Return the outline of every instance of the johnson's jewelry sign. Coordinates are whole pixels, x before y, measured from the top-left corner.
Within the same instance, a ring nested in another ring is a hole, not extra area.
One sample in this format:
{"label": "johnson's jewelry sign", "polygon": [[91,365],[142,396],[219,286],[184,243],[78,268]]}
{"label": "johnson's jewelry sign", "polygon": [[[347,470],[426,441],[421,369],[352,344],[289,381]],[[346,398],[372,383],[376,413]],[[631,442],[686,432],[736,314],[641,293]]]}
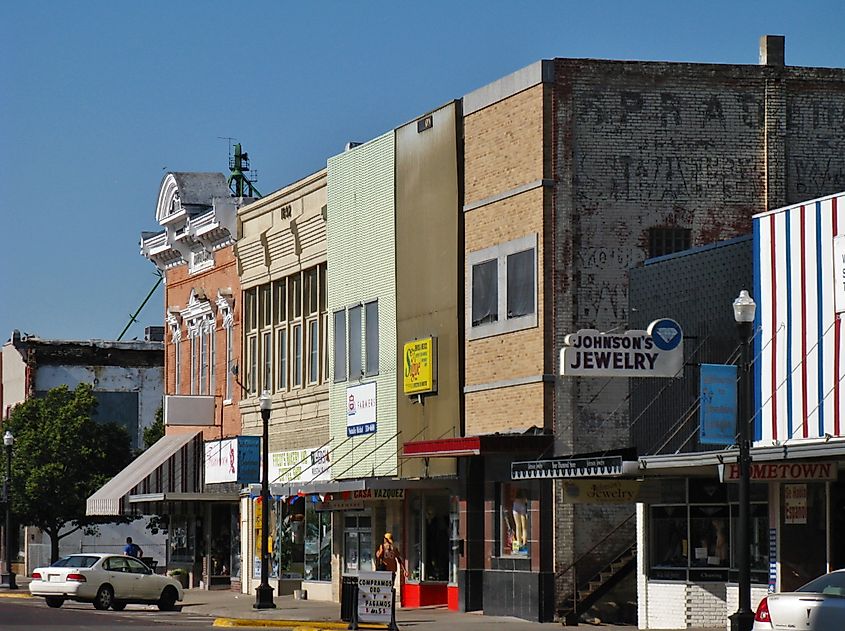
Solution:
{"label": "johnson's jewelry sign", "polygon": [[372,382],[347,388],[347,436],[355,436],[375,433],[377,428],[376,412],[377,408],[376,382]]}
{"label": "johnson's jewelry sign", "polygon": [[560,374],[564,376],[616,377],[674,377],[682,370],[684,361],[683,346],[683,335],[680,325],[673,320],[664,318],[651,323],[647,330],[633,330],[620,334],[602,333],[593,329],[584,329],[566,336],[560,354]]}

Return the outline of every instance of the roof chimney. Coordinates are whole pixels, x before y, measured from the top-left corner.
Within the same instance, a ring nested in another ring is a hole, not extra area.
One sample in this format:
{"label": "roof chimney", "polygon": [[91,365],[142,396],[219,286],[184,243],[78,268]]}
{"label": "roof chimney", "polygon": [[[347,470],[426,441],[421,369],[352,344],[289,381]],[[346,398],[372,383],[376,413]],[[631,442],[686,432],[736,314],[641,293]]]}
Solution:
{"label": "roof chimney", "polygon": [[785,65],[785,37],[781,35],[765,35],[760,37],[759,52],[759,64],[767,66],[782,67]]}

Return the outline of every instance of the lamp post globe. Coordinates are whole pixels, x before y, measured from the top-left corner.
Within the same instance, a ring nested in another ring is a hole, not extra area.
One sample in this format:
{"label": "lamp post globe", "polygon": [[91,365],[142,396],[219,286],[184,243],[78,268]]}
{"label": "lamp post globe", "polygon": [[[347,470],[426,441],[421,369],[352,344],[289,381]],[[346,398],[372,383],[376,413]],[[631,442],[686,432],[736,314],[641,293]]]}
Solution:
{"label": "lamp post globe", "polygon": [[6,514],[5,529],[6,539],[5,543],[6,557],[6,574],[8,578],[8,589],[13,590],[18,589],[12,567],[12,548],[13,544],[12,523],[12,510],[11,506],[12,492],[12,466],[12,452],[14,441],[14,437],[11,431],[8,430],[4,433],[3,440],[6,452],[6,467],[5,486]]}
{"label": "lamp post globe", "polygon": [[260,547],[261,555],[261,583],[256,589],[256,601],[253,606],[257,609],[274,608],[277,607],[273,601],[273,589],[268,582],[269,571],[268,546],[269,516],[269,440],[269,421],[272,405],[272,398],[268,390],[263,390],[259,398],[259,407],[262,420],[262,477],[261,500],[261,543]]}
{"label": "lamp post globe", "polygon": [[753,336],[753,325],[756,314],[756,303],[746,290],[742,290],[733,303],[734,316],[741,345],[740,374],[739,382],[737,420],[737,438],[739,449],[738,461],[739,467],[738,501],[739,509],[737,531],[738,609],[730,618],[732,631],[751,631],[754,621],[754,613],[751,608],[750,569],[750,467],[751,461],[749,424],[752,418],[752,385],[750,353],[750,343]]}

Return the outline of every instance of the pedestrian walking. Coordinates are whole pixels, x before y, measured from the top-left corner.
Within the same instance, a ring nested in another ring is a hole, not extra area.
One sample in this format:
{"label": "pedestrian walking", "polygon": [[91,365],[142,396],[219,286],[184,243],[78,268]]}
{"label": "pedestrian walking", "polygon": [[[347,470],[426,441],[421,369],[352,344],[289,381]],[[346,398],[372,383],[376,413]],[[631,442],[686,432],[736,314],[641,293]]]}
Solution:
{"label": "pedestrian walking", "polygon": [[124,548],[124,554],[130,556],[141,559],[143,553],[142,548],[133,542],[132,537],[126,537],[126,545]]}
{"label": "pedestrian walking", "polygon": [[376,570],[391,571],[394,575],[400,565],[406,578],[410,575],[406,566],[404,557],[394,543],[392,533],[385,532],[383,542],[376,551]]}

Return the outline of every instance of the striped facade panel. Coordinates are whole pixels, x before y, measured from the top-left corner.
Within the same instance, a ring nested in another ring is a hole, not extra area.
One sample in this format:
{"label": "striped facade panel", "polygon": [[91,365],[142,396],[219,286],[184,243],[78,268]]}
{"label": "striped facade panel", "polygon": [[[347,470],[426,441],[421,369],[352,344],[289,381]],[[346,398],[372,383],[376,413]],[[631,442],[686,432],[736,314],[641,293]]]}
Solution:
{"label": "striped facade panel", "polygon": [[301,248],[304,250],[321,242],[325,239],[325,223],[320,215],[309,218],[298,227],[298,231]]}
{"label": "striped facade panel", "polygon": [[[328,311],[331,330],[330,334],[329,375],[334,376],[334,312],[378,299],[379,325],[379,371],[377,375],[351,377],[344,382],[329,383],[330,425],[333,453],[333,475],[338,478],[364,477],[397,474],[397,393],[395,250],[395,170],[394,135],[393,131],[328,160],[328,223],[327,233],[328,255]],[[347,439],[346,399],[348,387],[375,381],[377,393],[377,433]]]}
{"label": "striped facade panel", "polygon": [[843,325],[835,310],[834,300],[835,270],[833,244],[834,237],[845,233],[845,194],[838,194],[761,214],[754,218],[755,250],[755,298],[758,303],[755,344],[755,374],[757,405],[760,414],[756,421],[756,439],[767,445],[774,441],[813,439],[843,435],[841,422],[845,415],[844,401],[840,393],[845,367],[842,362]]}
{"label": "striped facade panel", "polygon": [[267,248],[269,252],[269,256],[270,260],[275,262],[286,256],[295,256],[295,241],[293,235],[287,231],[280,231],[267,236]]}
{"label": "striped facade panel", "polygon": [[265,250],[261,242],[258,238],[253,238],[248,240],[244,239],[236,244],[236,253],[241,269],[249,276],[256,273],[261,274],[266,272]]}

